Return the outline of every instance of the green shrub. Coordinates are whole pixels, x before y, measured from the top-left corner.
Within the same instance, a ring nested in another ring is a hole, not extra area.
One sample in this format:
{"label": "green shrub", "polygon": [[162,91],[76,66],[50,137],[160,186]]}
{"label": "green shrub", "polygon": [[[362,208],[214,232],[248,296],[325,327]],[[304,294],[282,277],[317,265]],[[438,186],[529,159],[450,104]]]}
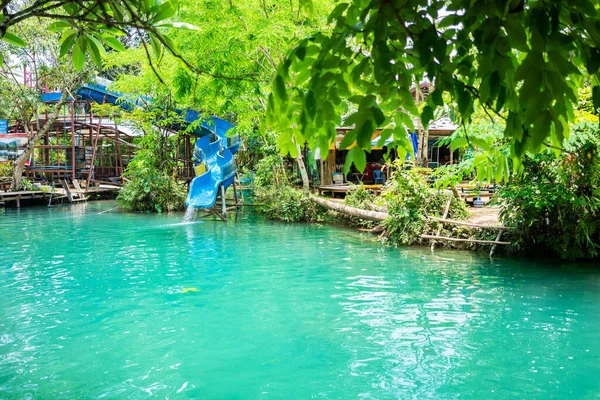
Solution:
{"label": "green shrub", "polygon": [[449,193],[431,189],[427,183],[422,173],[411,170],[404,170],[397,168],[390,178],[383,195],[390,217],[384,222],[385,234],[383,238],[384,242],[394,245],[411,245],[420,241],[420,235],[424,233],[429,225],[431,216],[440,217],[444,211],[448,198],[452,199],[448,217],[454,219],[465,219],[468,215],[465,203],[460,199],[455,198]]}
{"label": "green shrub", "polygon": [[375,197],[371,191],[365,188],[362,183],[353,190],[348,193],[345,198],[345,204],[349,206],[369,210],[369,205],[374,203]]}
{"label": "green shrub", "polygon": [[287,186],[279,187],[264,187],[255,189],[254,197],[257,204],[257,210],[266,215],[269,219],[287,222],[321,222],[327,219],[327,210],[311,201],[303,191]]}
{"label": "green shrub", "polygon": [[25,178],[23,178],[22,181],[22,190],[29,191],[37,191],[38,189],[29,179]]}
{"label": "green shrub", "polygon": [[12,162],[3,162],[5,163],[0,163],[0,180],[4,180],[4,181],[13,179],[12,178],[13,171],[13,167]]}
{"label": "green shrub", "polygon": [[129,179],[122,187],[117,198],[119,205],[127,211],[148,211],[152,212],[177,211],[184,209],[187,192],[186,186],[171,176],[154,171],[154,173],[142,174],[137,174]]}
{"label": "green shrub", "polygon": [[569,152],[558,155],[549,151],[524,159],[524,171],[499,192],[502,203],[501,218],[504,224],[515,228],[514,246],[518,249],[537,249],[556,254],[565,259],[597,258],[600,245],[600,159],[600,136],[597,125],[585,123],[574,126],[570,142],[565,143],[565,149]]}

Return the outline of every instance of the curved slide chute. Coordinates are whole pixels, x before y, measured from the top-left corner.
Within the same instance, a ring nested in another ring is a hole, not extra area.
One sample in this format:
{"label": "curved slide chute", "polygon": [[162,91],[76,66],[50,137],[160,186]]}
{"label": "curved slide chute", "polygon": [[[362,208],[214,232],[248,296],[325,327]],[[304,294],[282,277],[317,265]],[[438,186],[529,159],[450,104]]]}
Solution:
{"label": "curved slide chute", "polygon": [[200,208],[210,208],[214,206],[218,194],[224,197],[224,192],[234,181],[235,174],[237,170],[231,151],[222,146],[223,139],[214,133],[210,135],[202,137],[197,140],[194,155],[196,176],[191,182],[186,203],[187,207]]}
{"label": "curved slide chute", "polygon": [[[227,136],[227,132],[234,126],[228,122],[212,116],[208,118],[201,113],[193,110],[176,110],[184,119],[184,125],[193,126],[190,133],[200,138],[195,143],[194,158],[194,164],[196,176],[191,182],[185,206],[196,208],[210,208],[214,206],[218,195],[221,195],[224,203],[225,192],[228,187],[233,184],[237,167],[233,157],[237,152],[241,143],[239,135]],[[144,107],[152,102],[151,98],[140,96],[131,96],[122,93],[106,90],[112,82],[97,77],[96,83],[85,84],[75,92],[81,99],[101,104],[108,103],[119,106],[128,111],[138,107]],[[42,101],[57,101],[60,97],[60,93],[43,94]],[[174,131],[186,126],[173,126]]]}

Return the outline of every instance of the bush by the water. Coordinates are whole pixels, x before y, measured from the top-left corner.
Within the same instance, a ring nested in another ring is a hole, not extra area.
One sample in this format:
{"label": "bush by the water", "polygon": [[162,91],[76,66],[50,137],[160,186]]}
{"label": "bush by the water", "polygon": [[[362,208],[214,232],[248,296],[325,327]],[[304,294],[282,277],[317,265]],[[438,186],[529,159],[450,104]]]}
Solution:
{"label": "bush by the water", "polygon": [[420,241],[420,235],[424,233],[428,227],[438,226],[435,221],[430,221],[429,216],[440,217],[449,198],[452,198],[448,218],[455,219],[464,219],[469,215],[464,202],[448,193],[430,188],[421,172],[414,170],[402,170],[399,164],[396,169],[388,181],[383,197],[390,216],[384,223],[385,233],[383,237],[384,242],[394,245],[411,245]]}
{"label": "bush by the water", "polygon": [[145,131],[145,135],[138,144],[140,148],[133,159],[128,165],[124,176],[127,180],[121,189],[117,200],[120,206],[128,211],[163,212],[184,210],[187,193],[187,189],[184,183],[179,181],[175,178],[176,172],[176,155],[175,137],[164,131],[157,130],[147,124],[141,126]]}
{"label": "bush by the water", "polygon": [[569,259],[598,258],[600,243],[600,137],[597,124],[583,123],[574,127],[571,138],[565,145],[565,152],[558,155],[550,151],[524,159],[524,171],[499,192],[503,202],[502,207],[501,218],[505,225],[515,228],[514,246],[518,249],[540,250],[556,254],[563,258]]}
{"label": "bush by the water", "polygon": [[323,222],[327,217],[327,210],[311,201],[308,196],[303,191],[287,186],[277,187],[273,186],[267,187],[260,187],[255,190],[254,198],[257,205],[258,211],[266,215],[269,219],[287,222]]}
{"label": "bush by the water", "polygon": [[345,200],[345,204],[354,207],[364,209],[369,209],[369,205],[374,203],[375,197],[372,192],[365,188],[362,183],[353,190],[347,194]]}
{"label": "bush by the water", "polygon": [[121,189],[117,200],[120,206],[128,211],[148,211],[152,212],[175,211],[183,210],[185,207],[185,202],[187,194],[187,189],[185,185],[174,178],[158,171],[145,175],[137,175],[133,176],[125,183]]}

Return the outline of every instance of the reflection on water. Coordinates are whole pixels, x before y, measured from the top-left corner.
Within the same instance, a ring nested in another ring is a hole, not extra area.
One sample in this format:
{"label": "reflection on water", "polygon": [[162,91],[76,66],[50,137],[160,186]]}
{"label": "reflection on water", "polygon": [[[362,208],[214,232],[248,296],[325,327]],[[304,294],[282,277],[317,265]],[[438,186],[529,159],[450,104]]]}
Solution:
{"label": "reflection on water", "polygon": [[164,215],[101,213],[115,205],[109,202],[70,207],[9,210],[0,219],[0,398],[145,398],[149,395],[178,398],[436,398],[597,398],[600,388],[600,278],[595,269],[511,260],[490,260],[472,253],[382,248],[371,236],[326,226],[274,224],[242,212],[226,223],[205,218],[184,221],[182,214]]}

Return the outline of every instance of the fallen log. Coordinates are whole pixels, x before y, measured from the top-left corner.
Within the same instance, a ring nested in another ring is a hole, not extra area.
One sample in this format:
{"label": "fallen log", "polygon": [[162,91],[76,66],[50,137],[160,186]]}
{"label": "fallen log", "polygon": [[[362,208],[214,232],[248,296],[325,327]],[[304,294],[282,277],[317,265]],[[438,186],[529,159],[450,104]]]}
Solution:
{"label": "fallen log", "polygon": [[389,215],[386,213],[379,212],[377,211],[365,210],[349,206],[312,195],[311,194],[310,200],[328,209],[347,215],[372,221],[384,221]]}
{"label": "fallen log", "polygon": [[371,210],[384,213],[388,213],[388,211],[387,207],[379,206],[378,206],[374,204],[369,204],[368,206]]}

